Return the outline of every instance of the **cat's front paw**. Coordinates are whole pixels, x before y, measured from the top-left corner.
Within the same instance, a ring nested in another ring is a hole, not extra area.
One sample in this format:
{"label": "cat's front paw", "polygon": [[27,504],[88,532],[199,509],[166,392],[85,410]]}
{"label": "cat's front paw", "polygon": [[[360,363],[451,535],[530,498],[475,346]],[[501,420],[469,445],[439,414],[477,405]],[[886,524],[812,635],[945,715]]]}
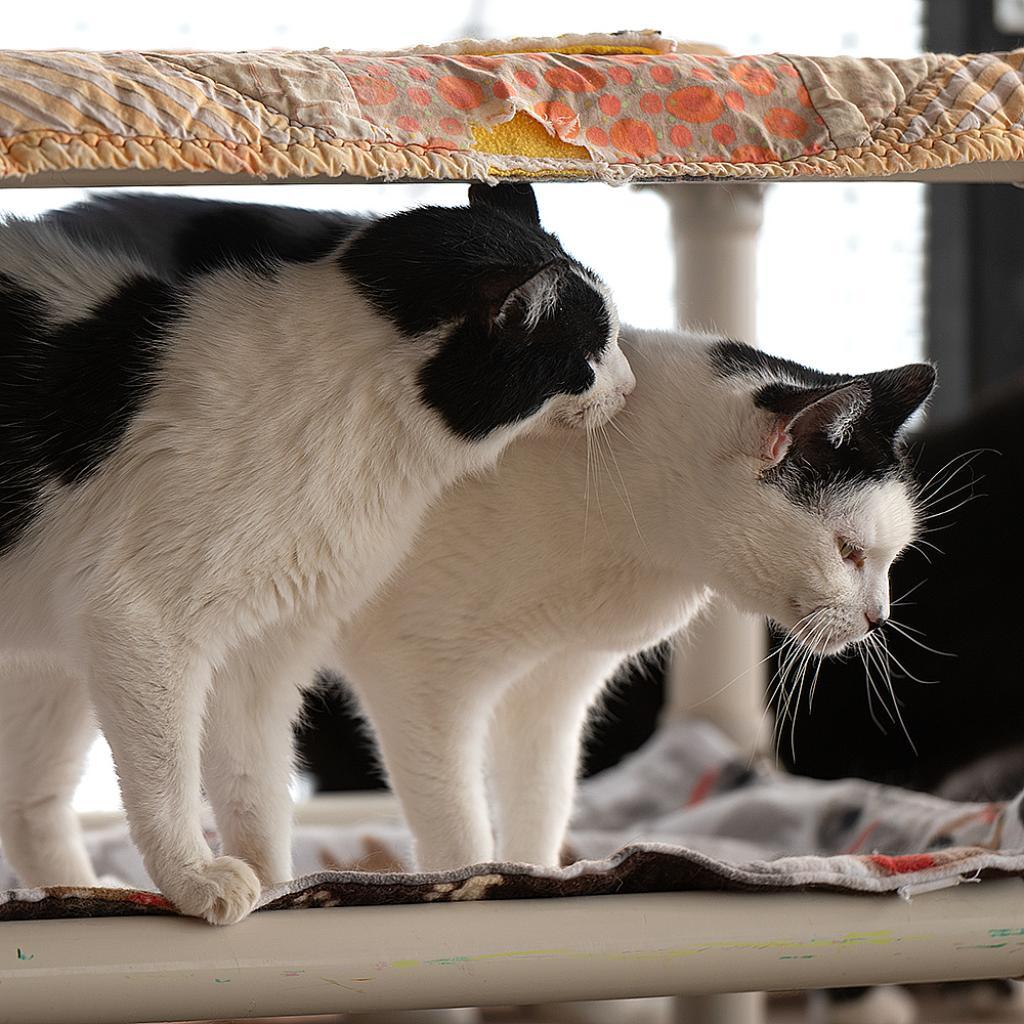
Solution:
{"label": "cat's front paw", "polygon": [[202,867],[182,874],[173,884],[162,886],[162,890],[182,914],[197,917],[217,925],[230,925],[242,920],[253,910],[261,892],[261,886],[256,874],[249,865],[239,859],[225,856],[213,859]]}

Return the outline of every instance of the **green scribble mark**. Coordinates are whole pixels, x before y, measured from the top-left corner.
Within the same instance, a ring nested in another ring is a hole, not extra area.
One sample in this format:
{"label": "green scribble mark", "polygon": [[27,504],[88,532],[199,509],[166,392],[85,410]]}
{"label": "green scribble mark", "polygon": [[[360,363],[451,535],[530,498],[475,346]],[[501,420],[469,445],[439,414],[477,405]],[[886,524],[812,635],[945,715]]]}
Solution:
{"label": "green scribble mark", "polygon": [[448,966],[454,964],[468,962],[470,961],[470,957],[466,956],[456,956],[452,957],[448,957],[424,961],[428,965]]}
{"label": "green scribble mark", "polygon": [[227,979],[215,978],[214,980],[216,984],[228,983],[233,979]]}
{"label": "green scribble mark", "polygon": [[504,958],[533,957],[566,956],[571,955],[571,951],[563,949],[537,949],[533,950],[511,951],[497,953],[481,954],[472,959],[478,961]]}
{"label": "green scribble mark", "polygon": [[1002,943],[981,944],[961,945],[957,946],[957,949],[998,949],[1005,948],[1009,943],[1004,942]]}
{"label": "green scribble mark", "polygon": [[849,944],[861,942],[880,945],[889,944],[894,941],[890,931],[878,931],[876,932],[870,932],[850,933],[838,940],[838,944]]}
{"label": "green scribble mark", "polygon": [[319,976],[319,980],[332,985],[360,995],[365,994],[362,990],[343,984],[335,979]]}
{"label": "green scribble mark", "polygon": [[26,961],[34,959],[34,954],[27,954],[19,947],[17,950],[17,959],[22,961]]}
{"label": "green scribble mark", "polygon": [[808,960],[813,959],[813,954],[804,954],[802,955],[784,955],[779,958],[781,960]]}
{"label": "green scribble mark", "polygon": [[990,937],[997,938],[1009,937],[1024,936],[1024,928],[1008,928],[1004,929],[990,929],[988,933]]}

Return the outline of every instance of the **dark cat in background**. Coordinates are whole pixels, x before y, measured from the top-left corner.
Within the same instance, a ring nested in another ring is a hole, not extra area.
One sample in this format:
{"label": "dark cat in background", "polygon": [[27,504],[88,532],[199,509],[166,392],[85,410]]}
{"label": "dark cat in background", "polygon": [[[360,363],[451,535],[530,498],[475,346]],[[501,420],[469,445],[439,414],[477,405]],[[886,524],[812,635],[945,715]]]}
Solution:
{"label": "dark cat in background", "polygon": [[[1024,382],[1015,383],[960,423],[925,429],[914,441],[917,480],[935,492],[925,542],[892,567],[893,622],[882,631],[892,657],[892,693],[875,668],[873,674],[878,693],[871,693],[860,658],[832,659],[822,667],[812,708],[806,693],[795,709],[795,725],[787,723],[780,753],[786,767],[795,773],[827,779],[856,776],[970,802],[1011,799],[1024,787],[1024,691],[1015,637],[1021,602],[1017,581],[1024,566],[1019,510],[1024,494]],[[820,1016],[833,1024],[879,1024],[912,1019],[915,1004],[906,991],[857,988],[824,992],[820,998]],[[967,1013],[988,1013],[1021,1001],[1020,988],[1012,981],[997,980],[941,986],[944,1005],[954,998]]]}

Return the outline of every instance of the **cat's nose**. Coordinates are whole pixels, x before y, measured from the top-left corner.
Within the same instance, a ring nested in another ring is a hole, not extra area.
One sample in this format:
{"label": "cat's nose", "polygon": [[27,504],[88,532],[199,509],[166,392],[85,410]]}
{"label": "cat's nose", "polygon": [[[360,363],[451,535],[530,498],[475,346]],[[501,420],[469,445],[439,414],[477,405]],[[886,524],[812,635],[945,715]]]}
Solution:
{"label": "cat's nose", "polygon": [[883,613],[878,612],[870,613],[865,611],[865,619],[867,623],[868,633],[873,632],[881,628],[887,620],[887,616]]}

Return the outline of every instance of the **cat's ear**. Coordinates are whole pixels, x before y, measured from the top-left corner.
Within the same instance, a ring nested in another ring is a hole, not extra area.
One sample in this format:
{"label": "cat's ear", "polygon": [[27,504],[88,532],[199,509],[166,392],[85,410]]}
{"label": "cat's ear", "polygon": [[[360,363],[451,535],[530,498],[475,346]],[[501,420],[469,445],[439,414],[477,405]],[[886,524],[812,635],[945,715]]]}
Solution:
{"label": "cat's ear", "polygon": [[848,381],[828,387],[804,388],[781,386],[771,389],[768,395],[762,395],[761,403],[775,414],[775,421],[762,441],[761,457],[770,467],[781,462],[792,448],[797,448],[811,441],[825,439],[833,448],[838,448],[848,440],[858,419],[863,415],[871,403],[872,393],[869,383],[863,378],[854,378]]}
{"label": "cat's ear", "polygon": [[502,183],[492,187],[482,183],[473,183],[469,189],[469,202],[471,207],[490,207],[525,223],[536,226],[540,225],[539,211],[533,189],[528,183]]}
{"label": "cat's ear", "polygon": [[487,331],[505,326],[513,315],[519,316],[528,329],[532,329],[542,317],[557,305],[560,274],[557,262],[552,260],[533,268],[497,268],[489,271],[478,280],[476,318]]}
{"label": "cat's ear", "polygon": [[864,375],[871,389],[871,404],[870,417],[872,425],[884,435],[895,437],[914,413],[927,401],[936,384],[936,371],[930,364],[918,363]]}

